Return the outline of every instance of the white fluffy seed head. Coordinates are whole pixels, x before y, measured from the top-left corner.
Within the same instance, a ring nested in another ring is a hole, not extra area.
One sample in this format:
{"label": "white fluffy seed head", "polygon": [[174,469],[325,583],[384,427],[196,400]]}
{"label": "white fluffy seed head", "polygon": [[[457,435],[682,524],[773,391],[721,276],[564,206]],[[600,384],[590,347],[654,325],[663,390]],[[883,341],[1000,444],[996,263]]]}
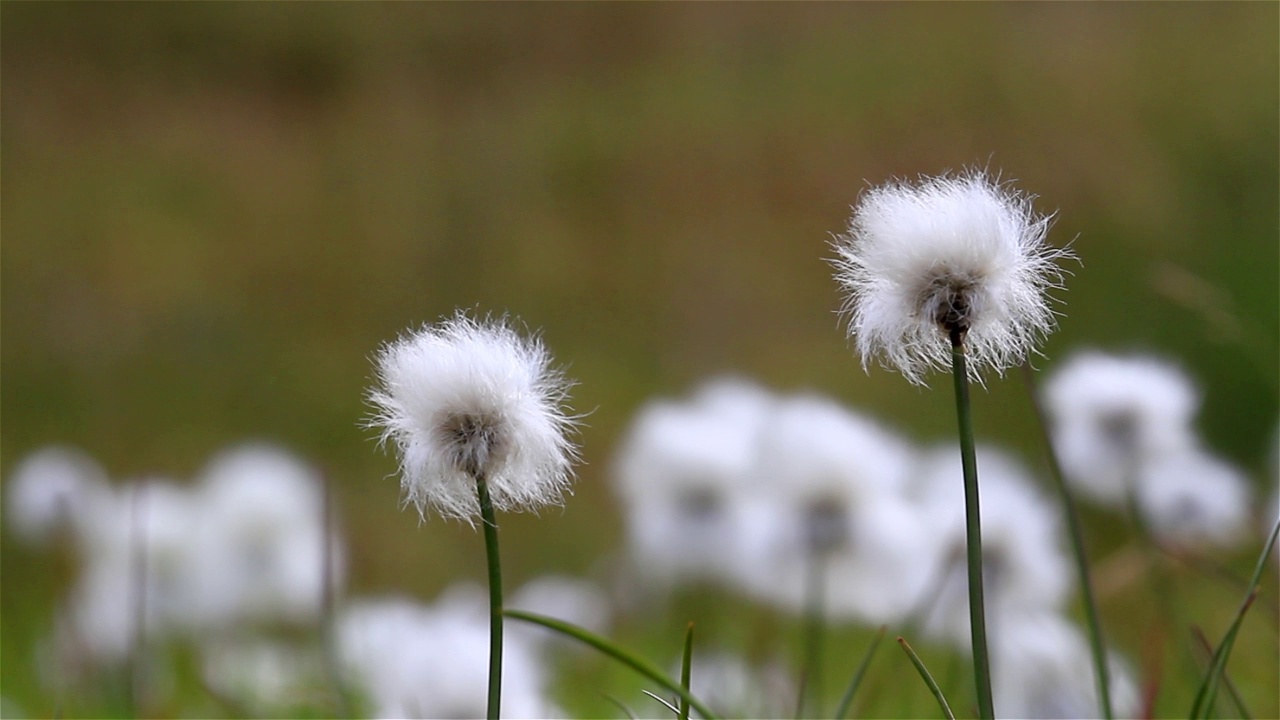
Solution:
{"label": "white fluffy seed head", "polygon": [[1191,379],[1179,367],[1154,356],[1105,354],[1094,350],[1075,354],[1054,371],[1045,384],[1043,393],[1056,449],[1067,479],[1091,500],[1115,507],[1123,507],[1137,472],[1148,463],[1171,454],[1179,454],[1197,444],[1193,421],[1200,404],[1200,395]]}
{"label": "white fluffy seed head", "polygon": [[1141,467],[1135,478],[1135,492],[1139,510],[1155,535],[1165,543],[1182,546],[1230,548],[1247,537],[1251,519],[1252,495],[1248,479],[1231,464],[1202,450],[1190,448],[1153,458]]}
{"label": "white fluffy seed head", "polygon": [[656,400],[644,405],[629,428],[615,462],[614,482],[625,513],[631,555],[649,589],[667,589],[681,582],[699,579],[732,580],[734,569],[743,562],[740,550],[749,543],[741,535],[752,527],[742,519],[748,493],[748,480],[755,458],[761,427],[773,401],[767,390],[743,381],[720,379],[703,385],[689,400]]}
{"label": "white fluffy seed head", "polygon": [[1049,247],[1044,241],[1052,218],[1035,213],[1030,197],[976,170],[924,179],[918,184],[895,181],[865,191],[854,209],[847,232],[834,239],[836,278],[847,296],[843,310],[865,368],[874,355],[915,384],[922,384],[925,371],[950,367],[952,328],[963,334],[971,377],[978,380],[981,369],[988,366],[999,372],[1022,361],[1054,326],[1054,312],[1049,308],[1047,290],[1061,287],[1063,271],[1056,264],[1059,259],[1075,257],[1069,250]]}
{"label": "white fluffy seed head", "polygon": [[563,410],[570,385],[561,372],[552,367],[550,355],[538,337],[521,337],[504,318],[476,320],[459,311],[454,317],[408,334],[382,347],[376,359],[379,384],[368,396],[377,412],[370,424],[382,431],[382,440],[395,442],[401,457],[402,488],[421,515],[430,507],[443,516],[471,522],[480,514],[475,485],[478,477],[487,483],[496,510],[519,511],[559,503],[571,480],[571,465],[577,453],[569,434],[577,421]]}

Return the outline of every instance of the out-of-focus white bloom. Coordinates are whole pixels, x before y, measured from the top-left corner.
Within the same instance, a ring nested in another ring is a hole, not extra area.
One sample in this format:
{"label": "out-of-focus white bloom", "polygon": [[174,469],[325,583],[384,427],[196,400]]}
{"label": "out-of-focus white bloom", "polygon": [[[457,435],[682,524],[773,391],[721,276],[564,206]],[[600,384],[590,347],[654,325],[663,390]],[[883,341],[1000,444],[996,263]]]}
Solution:
{"label": "out-of-focus white bloom", "polygon": [[766,392],[744,385],[719,384],[702,389],[691,402],[657,401],[645,406],[632,424],[616,461],[616,489],[622,501],[632,556],[645,580],[667,585],[694,579],[730,580],[738,561],[737,556],[744,542],[739,534],[748,528],[740,521],[748,474],[755,460],[755,446],[770,397]]}
{"label": "out-of-focus white bloom", "polygon": [[854,208],[847,232],[834,240],[836,278],[847,295],[845,310],[850,316],[849,328],[865,366],[873,355],[900,371],[911,382],[921,384],[926,370],[950,368],[953,329],[962,334],[973,378],[985,365],[1000,371],[1021,361],[1053,327],[1053,313],[1048,304],[1046,291],[1061,286],[1062,273],[1055,261],[1073,256],[1068,250],[1052,248],[1044,243],[1051,220],[1034,212],[1031,198],[976,171],[922,179],[920,183],[892,182],[867,190]]}
{"label": "out-of-focus white bloom", "polygon": [[138,615],[144,615],[144,634],[149,642],[189,627],[196,567],[192,562],[191,532],[197,520],[197,508],[189,491],[164,480],[153,479],[139,482],[117,493],[111,502],[97,510],[84,543],[90,552],[70,599],[70,615],[64,628],[64,647],[72,647],[101,662],[118,662],[133,652],[138,632]]}
{"label": "out-of-focus white bloom", "polygon": [[1140,355],[1122,356],[1090,351],[1075,355],[1054,371],[1044,386],[1044,396],[1051,423],[1055,448],[1067,480],[1094,501],[1117,507],[1122,506],[1131,491],[1133,479],[1144,463],[1178,452],[1196,444],[1192,422],[1201,398],[1190,380],[1180,369],[1158,358]]}
{"label": "out-of-focus white bloom", "polygon": [[17,465],[6,485],[5,512],[7,525],[22,539],[33,544],[43,543],[58,530],[82,526],[88,517],[109,501],[110,490],[106,473],[96,461],[77,448],[50,446],[34,452]]}
{"label": "out-of-focus white bloom", "polygon": [[[993,639],[991,664],[994,706],[997,717],[1018,718],[1096,718],[1101,716],[1091,651],[1083,634],[1069,621],[1056,613],[1019,617],[1016,623],[1005,626]],[[1118,718],[1133,717],[1139,710],[1140,699],[1137,686],[1127,664],[1114,652],[1108,656],[1109,684],[1113,715]]]}
{"label": "out-of-focus white bloom", "polygon": [[570,387],[562,374],[551,367],[551,357],[538,338],[523,338],[503,320],[477,321],[460,312],[452,318],[401,337],[381,348],[377,358],[379,385],[368,396],[378,413],[371,424],[381,429],[383,441],[394,441],[401,455],[402,487],[421,514],[429,507],[444,516],[472,522],[480,514],[475,484],[480,479],[488,484],[495,509],[506,511],[532,509],[559,502],[568,488],[575,448],[566,435],[574,422],[562,409]]}
{"label": "out-of-focus white bloom", "polygon": [[[781,717],[794,710],[796,688],[791,679],[793,675],[780,662],[774,661],[754,667],[738,655],[722,650],[695,650],[692,659],[690,677],[690,692],[711,709],[725,717],[739,717],[756,718]],[[677,661],[670,669],[671,677],[680,678],[681,662]]]}
{"label": "out-of-focus white bloom", "polygon": [[1162,541],[1180,545],[1203,545],[1225,547],[1233,545],[1247,536],[1251,522],[1250,488],[1247,479],[1234,467],[1204,451],[1192,448],[1169,453],[1151,458],[1141,467],[1137,476],[1136,497],[1138,507],[1152,533]]}
{"label": "out-of-focus white bloom", "polygon": [[284,643],[254,638],[218,638],[200,648],[203,679],[209,687],[238,701],[254,711],[265,714],[298,707],[312,701],[311,695],[326,682],[320,656],[316,653]]}
{"label": "out-of-focus white bloom", "polygon": [[[605,633],[611,621],[611,609],[603,592],[590,581],[560,575],[544,575],[521,586],[507,602],[507,606],[570,622],[597,634]],[[536,625],[525,623],[508,624],[506,632],[527,634],[534,643],[558,642],[565,639],[562,635]],[[567,643],[569,647],[580,648],[578,643]]]}
{"label": "out-of-focus white bloom", "polygon": [[928,540],[918,514],[901,494],[910,466],[910,448],[903,439],[825,398],[801,395],[778,402],[760,435],[758,460],[752,472],[757,510],[752,520],[758,540],[745,554],[740,577],[749,592],[794,612],[804,611],[808,598],[811,576],[817,562],[825,579],[825,608],[832,618],[860,619],[872,623],[888,622],[902,616],[927,579]]}
{"label": "out-of-focus white bloom", "polygon": [[[305,622],[317,620],[321,607],[324,577],[324,503],[322,482],[317,472],[287,451],[267,444],[247,444],[224,451],[213,458],[203,474],[200,487],[201,519],[192,532],[196,542],[197,588],[194,609],[209,626],[224,627],[243,622]],[[340,585],[346,564],[341,544],[334,535],[331,541],[332,583]]]}
{"label": "out-of-focus white bloom", "polygon": [[[372,704],[373,715],[382,718],[449,718],[484,717],[487,702],[488,622],[483,612],[477,613],[451,605],[447,607],[421,606],[408,600],[362,601],[348,606],[339,614],[336,636],[338,658],[351,678]],[[507,717],[547,718],[560,713],[544,696],[543,660],[516,635],[505,639],[503,658],[503,714]]]}
{"label": "out-of-focus white bloom", "polygon": [[[1032,485],[1025,469],[1009,455],[990,448],[979,448],[977,455],[980,483],[985,608],[989,631],[995,636],[1020,616],[1061,610],[1072,587],[1071,563],[1062,546],[1058,509]],[[961,455],[955,447],[940,447],[922,455],[913,490],[925,513],[929,536],[935,540],[935,555],[930,562],[932,578],[920,603],[926,633],[967,649],[971,641],[967,587],[965,512]]]}

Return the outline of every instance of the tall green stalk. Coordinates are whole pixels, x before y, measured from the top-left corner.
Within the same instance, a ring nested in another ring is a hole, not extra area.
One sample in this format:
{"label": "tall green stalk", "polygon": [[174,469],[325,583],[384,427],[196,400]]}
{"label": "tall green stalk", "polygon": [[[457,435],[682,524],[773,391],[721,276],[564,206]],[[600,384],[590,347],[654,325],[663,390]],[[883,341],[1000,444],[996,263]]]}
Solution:
{"label": "tall green stalk", "polygon": [[796,718],[823,717],[822,697],[825,690],[823,680],[823,636],[825,628],[825,603],[826,585],[825,572],[826,558],[823,553],[812,549],[807,553],[806,592],[803,637],[803,660],[802,681],[797,700]]}
{"label": "tall green stalk", "polygon": [[503,633],[503,598],[497,523],[486,479],[481,473],[475,473],[477,491],[481,512],[486,551],[490,601],[490,648],[487,711],[487,720],[497,720],[500,715]]}
{"label": "tall green stalk", "polygon": [[984,720],[993,720],[994,716],[984,607],[981,532],[978,479],[971,413],[965,349],[963,344],[964,330],[957,324],[949,329],[952,348],[952,364],[957,410],[960,445],[962,460],[966,514],[966,534],[969,600],[974,671],[980,717]]}
{"label": "tall green stalk", "polygon": [[1047,420],[1036,389],[1033,371],[1029,362],[1023,362],[1022,369],[1026,387],[1036,417],[1055,489],[1061,502],[1071,542],[1089,633],[1091,650],[1102,713],[1105,720],[1112,720],[1113,715],[1110,688],[1109,670],[1106,660],[1106,648],[1101,628],[1101,622],[1093,592],[1083,534],[1073,497],[1065,481],[1061,466],[1048,429]]}

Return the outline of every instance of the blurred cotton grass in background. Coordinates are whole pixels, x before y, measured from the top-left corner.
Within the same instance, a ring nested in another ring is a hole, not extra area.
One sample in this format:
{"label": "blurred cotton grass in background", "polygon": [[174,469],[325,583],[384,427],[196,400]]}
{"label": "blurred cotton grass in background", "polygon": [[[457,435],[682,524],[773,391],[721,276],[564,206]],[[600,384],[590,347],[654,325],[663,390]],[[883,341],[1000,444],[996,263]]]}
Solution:
{"label": "blurred cotton grass in background", "polygon": [[377,412],[370,424],[382,431],[382,440],[393,442],[399,453],[404,494],[423,516],[427,509],[473,524],[479,518],[485,537],[490,599],[490,648],[487,717],[499,718],[501,698],[503,607],[500,561],[495,510],[522,511],[559,503],[569,486],[576,448],[569,436],[576,420],[564,410],[571,384],[551,363],[551,357],[539,337],[521,337],[505,318],[476,320],[459,310],[453,317],[410,333],[384,346],[376,358],[379,386],[368,395]]}
{"label": "blurred cotton grass in background", "polygon": [[1092,350],[1077,352],[1055,369],[1043,388],[1054,440],[1067,479],[1086,497],[1107,508],[1127,510],[1140,530],[1171,549],[1205,547],[1232,548],[1248,536],[1252,489],[1243,473],[1204,447],[1194,425],[1202,397],[1194,382],[1179,367],[1161,358],[1143,354],[1113,354]]}
{"label": "blurred cotton grass in background", "polygon": [[[314,672],[315,631],[322,612],[326,578],[336,592],[346,576],[341,534],[326,528],[321,518],[322,482],[316,470],[284,449],[258,442],[234,446],[214,456],[195,483],[150,476],[115,486],[94,459],[73,447],[42,448],[19,464],[6,487],[5,520],[21,539],[46,549],[71,549],[80,569],[35,660],[47,691],[62,697],[91,692],[95,680],[123,679],[133,711],[146,714],[166,703],[180,674],[176,660],[184,646],[193,650],[201,681],[210,696],[236,711],[268,714],[317,700],[311,690],[324,681]],[[48,548],[54,537],[66,548]]]}
{"label": "blurred cotton grass in background", "polygon": [[985,367],[998,372],[1023,361],[1054,325],[1047,292],[1061,287],[1063,272],[1056,263],[1072,256],[1069,250],[1050,247],[1045,241],[1051,219],[1034,211],[1031,198],[977,169],[923,179],[917,184],[895,181],[866,190],[853,210],[848,230],[834,239],[836,277],[846,294],[845,313],[864,366],[874,357],[903,374],[911,382],[923,385],[925,372],[950,366],[954,377],[965,492],[970,621],[978,705],[983,719],[994,718],[983,602],[981,532],[978,483],[969,401],[969,381],[980,380]]}

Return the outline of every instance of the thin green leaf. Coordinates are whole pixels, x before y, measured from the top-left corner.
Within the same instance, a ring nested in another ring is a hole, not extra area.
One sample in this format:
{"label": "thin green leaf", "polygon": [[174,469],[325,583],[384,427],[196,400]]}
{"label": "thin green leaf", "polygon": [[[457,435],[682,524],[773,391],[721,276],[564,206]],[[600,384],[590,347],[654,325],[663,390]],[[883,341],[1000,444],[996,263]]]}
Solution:
{"label": "thin green leaf", "polygon": [[[681,676],[681,685],[687,693],[690,689],[692,655],[693,633],[694,624],[691,620],[688,625],[683,650]],[[678,715],[679,720],[689,720],[689,704],[686,698],[681,697],[679,704]]]}
{"label": "thin green leaf", "polygon": [[1049,466],[1051,479],[1060,500],[1068,531],[1088,629],[1096,683],[1103,719],[1111,720],[1113,713],[1110,692],[1110,680],[1100,616],[1094,594],[1080,520],[1071,490],[1065,480],[1057,453],[1048,429],[1048,423],[1036,386],[1035,377],[1029,360],[1022,364],[1023,376]]}
{"label": "thin green leaf", "polygon": [[603,698],[617,707],[626,715],[629,720],[637,720],[636,715],[619,699],[611,695],[604,693],[600,693]]}
{"label": "thin green leaf", "polygon": [[1256,598],[1263,573],[1272,549],[1280,532],[1280,521],[1277,521],[1257,561],[1249,586],[1249,590],[1222,641],[1215,650],[1209,670],[1196,695],[1191,712],[1191,719],[1206,718],[1215,699],[1218,685],[1224,673],[1232,648],[1245,614]]}
{"label": "thin green leaf", "polygon": [[921,660],[903,637],[899,636],[897,640],[938,702],[947,720],[955,720],[955,716],[951,710],[942,692]]}
{"label": "thin green leaf", "polygon": [[716,720],[717,716],[700,701],[668,676],[652,663],[618,646],[609,640],[569,623],[551,618],[520,610],[508,609],[504,614],[508,617],[539,625],[573,638],[598,650],[608,656],[631,668],[641,675],[675,693],[707,720]]}
{"label": "thin green leaf", "polygon": [[[1223,682],[1227,688],[1235,706],[1238,716],[1244,720],[1252,720],[1252,717],[1244,703],[1238,691],[1228,675],[1224,671]],[[1197,626],[1192,626],[1192,634],[1197,642],[1197,646],[1201,651],[1201,660],[1207,665],[1212,659],[1213,649],[1202,629]]]}
{"label": "thin green leaf", "polygon": [[642,690],[642,693],[659,703],[674,714],[679,714],[679,709],[666,699],[648,690]]}
{"label": "thin green leaf", "polygon": [[866,651],[847,688],[837,709],[835,716],[836,720],[843,720],[849,713],[855,694],[859,687],[869,666],[870,662],[886,632],[886,626],[881,625]]}

